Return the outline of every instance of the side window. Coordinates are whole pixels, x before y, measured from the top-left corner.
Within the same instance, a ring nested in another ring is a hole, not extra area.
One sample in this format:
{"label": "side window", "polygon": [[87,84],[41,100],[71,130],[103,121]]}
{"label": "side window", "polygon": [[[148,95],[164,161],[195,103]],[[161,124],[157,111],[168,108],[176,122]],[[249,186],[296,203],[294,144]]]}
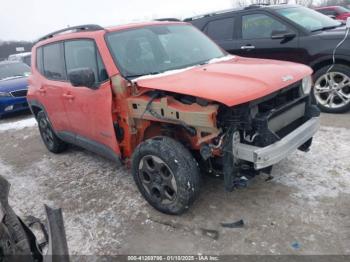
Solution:
{"label": "side window", "polygon": [[37,47],[36,54],[36,67],[38,71],[42,74],[44,74],[43,63],[43,54],[42,49],[40,46],[38,49]]}
{"label": "side window", "polygon": [[234,18],[224,18],[226,19],[222,19],[211,21],[209,22],[206,28],[206,32],[210,38],[211,37],[214,40],[232,40],[233,38],[234,24]]}
{"label": "side window", "polygon": [[64,64],[62,45],[62,43],[54,43],[56,44],[51,44],[43,46],[43,63],[44,75],[48,78],[54,80],[66,80],[66,76]]}
{"label": "side window", "polygon": [[95,44],[93,40],[73,40],[71,41],[66,41],[64,45],[66,66],[67,70],[67,75],[72,70],[80,68],[89,68],[93,70],[95,74],[96,83],[104,81],[108,78],[106,70],[103,64],[100,56],[96,48]]}
{"label": "side window", "polygon": [[326,15],[329,15],[329,10],[321,9],[323,10],[316,10],[319,12]]}
{"label": "side window", "polygon": [[329,16],[336,16],[337,14],[338,13],[334,10],[328,9],[324,10],[322,10],[323,12],[322,13]]}
{"label": "side window", "polygon": [[287,32],[288,28],[283,24],[275,19],[269,16],[262,14],[254,14],[252,15],[246,15],[242,17],[242,38],[245,39],[255,39],[270,38],[273,31],[274,32]]}

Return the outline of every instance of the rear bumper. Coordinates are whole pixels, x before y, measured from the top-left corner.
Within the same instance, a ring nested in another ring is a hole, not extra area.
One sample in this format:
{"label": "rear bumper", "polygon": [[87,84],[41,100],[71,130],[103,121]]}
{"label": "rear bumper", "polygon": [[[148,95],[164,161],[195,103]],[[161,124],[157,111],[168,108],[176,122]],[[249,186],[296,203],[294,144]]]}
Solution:
{"label": "rear bumper", "polygon": [[3,115],[9,113],[23,110],[27,110],[29,107],[27,101],[25,97],[17,97],[19,98],[11,97],[3,97],[5,98],[0,98],[0,115]]}
{"label": "rear bumper", "polygon": [[298,149],[302,145],[312,138],[319,128],[320,124],[319,117],[312,117],[307,121],[296,129],[284,137],[280,140],[268,146],[264,147],[259,147],[251,145],[240,143],[234,144],[233,152],[236,158],[252,162],[257,170],[270,166],[277,163]]}

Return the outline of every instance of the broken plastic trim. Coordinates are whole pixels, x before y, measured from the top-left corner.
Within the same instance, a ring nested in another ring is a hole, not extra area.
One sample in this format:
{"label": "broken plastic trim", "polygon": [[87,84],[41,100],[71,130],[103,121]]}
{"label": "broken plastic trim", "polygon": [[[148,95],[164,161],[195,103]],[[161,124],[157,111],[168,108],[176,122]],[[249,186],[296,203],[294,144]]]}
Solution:
{"label": "broken plastic trim", "polygon": [[242,228],[244,227],[244,223],[243,219],[241,219],[235,222],[229,223],[220,223],[222,227],[231,228]]}

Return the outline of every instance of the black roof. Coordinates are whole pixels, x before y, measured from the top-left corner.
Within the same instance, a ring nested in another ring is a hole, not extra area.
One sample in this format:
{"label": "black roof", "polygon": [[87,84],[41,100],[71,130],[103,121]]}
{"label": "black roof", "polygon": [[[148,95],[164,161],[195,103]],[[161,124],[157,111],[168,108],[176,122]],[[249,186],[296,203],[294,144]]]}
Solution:
{"label": "black roof", "polygon": [[184,21],[191,21],[207,17],[223,14],[227,13],[236,12],[253,9],[279,9],[291,7],[296,7],[300,5],[286,4],[272,5],[264,4],[256,5],[258,4],[254,4],[252,5],[242,7],[229,9],[218,11],[213,12],[195,16],[184,19]]}

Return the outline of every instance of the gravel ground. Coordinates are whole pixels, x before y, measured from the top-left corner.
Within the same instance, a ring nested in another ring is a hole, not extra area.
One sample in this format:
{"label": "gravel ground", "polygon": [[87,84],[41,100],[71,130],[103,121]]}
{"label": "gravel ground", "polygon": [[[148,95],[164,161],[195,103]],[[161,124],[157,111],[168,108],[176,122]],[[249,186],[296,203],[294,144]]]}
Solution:
{"label": "gravel ground", "polygon": [[[322,127],[314,139],[314,143],[309,153],[297,152],[273,168],[273,180],[267,182],[264,174],[253,179],[247,188],[228,193],[223,190],[223,180],[208,177],[204,177],[203,187],[199,198],[189,212],[181,216],[168,216],[153,210],[141,197],[128,170],[124,168],[117,168],[114,163],[79,148],[73,147],[63,154],[55,155],[48,152],[41,141],[35,121],[28,115],[17,115],[0,121],[0,173],[12,183],[10,202],[19,216],[34,215],[44,219],[44,204],[63,208],[68,243],[71,254],[215,254],[350,254],[350,113],[342,115],[322,115]],[[220,222],[232,222],[243,218],[245,224],[244,228],[230,229],[221,227]]]}

